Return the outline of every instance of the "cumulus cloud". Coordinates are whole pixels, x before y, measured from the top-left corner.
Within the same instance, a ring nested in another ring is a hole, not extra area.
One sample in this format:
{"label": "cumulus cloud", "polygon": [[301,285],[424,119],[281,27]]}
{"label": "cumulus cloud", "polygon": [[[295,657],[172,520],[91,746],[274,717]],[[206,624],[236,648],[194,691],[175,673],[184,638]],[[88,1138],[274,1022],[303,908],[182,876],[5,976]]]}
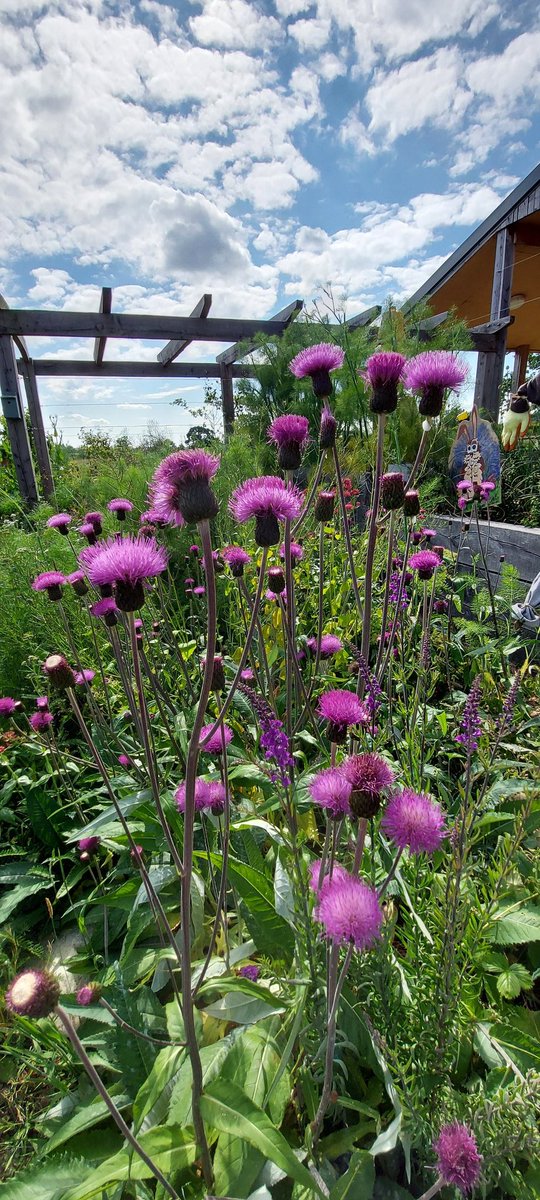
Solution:
{"label": "cumulus cloud", "polygon": [[127,410],[150,410],[152,406],[148,404],[142,403],[121,403],[116,405],[116,409]]}
{"label": "cumulus cloud", "polygon": [[191,18],[189,24],[192,32],[199,43],[228,49],[239,48],[260,50],[282,37],[281,25],[275,18],[265,16],[251,0],[199,0],[203,11],[200,15]]}

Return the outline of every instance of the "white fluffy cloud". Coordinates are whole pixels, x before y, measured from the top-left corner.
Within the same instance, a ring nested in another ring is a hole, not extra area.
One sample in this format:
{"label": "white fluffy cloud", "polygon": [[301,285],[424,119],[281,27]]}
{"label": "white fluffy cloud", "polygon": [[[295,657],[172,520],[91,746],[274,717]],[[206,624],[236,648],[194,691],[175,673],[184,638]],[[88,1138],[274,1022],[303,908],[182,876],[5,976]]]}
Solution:
{"label": "white fluffy cloud", "polygon": [[258,11],[256,4],[242,0],[199,0],[203,10],[201,14],[190,19],[189,25],[198,42],[205,45],[229,49],[239,48],[256,50],[265,48],[282,37],[282,29],[280,23],[275,18],[266,16]]}

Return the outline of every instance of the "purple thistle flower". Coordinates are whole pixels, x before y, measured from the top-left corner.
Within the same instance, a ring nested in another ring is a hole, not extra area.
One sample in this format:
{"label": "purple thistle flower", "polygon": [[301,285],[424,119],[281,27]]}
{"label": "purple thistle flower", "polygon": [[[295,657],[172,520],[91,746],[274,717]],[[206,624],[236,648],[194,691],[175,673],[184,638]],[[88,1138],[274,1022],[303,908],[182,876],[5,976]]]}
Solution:
{"label": "purple thistle flower", "polygon": [[255,679],[254,671],[250,668],[246,668],[242,670],[240,677],[243,683],[249,683]]}
{"label": "purple thistle flower", "polygon": [[48,656],[43,665],[42,670],[50,681],[59,690],[63,690],[73,687],[75,679],[74,672],[64,656],[59,654],[53,654]]}
{"label": "purple thistle flower", "polygon": [[404,493],[403,512],[406,517],[414,517],[418,515],[420,511],[420,500],[418,490],[410,489]]}
{"label": "purple thistle flower", "polygon": [[[321,636],[319,645],[320,649],[319,657],[322,659],[328,658],[340,652],[343,648],[343,643],[336,635],[330,634],[325,634]],[[314,656],[317,652],[317,639],[313,637],[307,640],[307,645]]]}
{"label": "purple thistle flower", "polygon": [[445,836],[445,818],[440,805],[427,794],[415,792],[409,789],[405,789],[389,799],[381,824],[388,837],[402,850],[408,847],[411,854],[427,853],[432,855],[440,846]]}
{"label": "purple thistle flower", "polygon": [[268,430],[268,439],[278,447],[278,466],[284,470],[297,470],[301,463],[302,452],[309,438],[309,423],[306,417],[293,414],[285,414],[274,419]]}
{"label": "purple thistle flower", "polygon": [[84,669],[81,671],[75,673],[75,683],[78,685],[90,685],[95,677],[95,672],[91,669]]}
{"label": "purple thistle flower", "polygon": [[463,712],[460,733],[456,735],[456,741],[464,746],[468,755],[472,754],[478,747],[479,738],[481,733],[481,725],[479,711],[481,684],[481,677],[478,675],[473,682]]}
{"label": "purple thistle flower", "polygon": [[268,761],[273,759],[278,769],[270,774],[274,782],[280,782],[283,787],[288,787],[290,783],[288,768],[294,765],[294,760],[291,754],[289,741],[284,729],[282,721],[277,718],[265,699],[257,694],[251,687],[243,683],[239,687],[240,692],[246,696],[258,720],[261,729],[260,744],[265,751],[265,756]]}
{"label": "purple thistle flower", "polygon": [[342,367],[344,360],[344,350],[330,343],[319,343],[303,350],[296,355],[289,364],[289,368],[296,378],[310,377],[315,395],[324,399],[332,394],[332,384],[329,372]]}
{"label": "purple thistle flower", "polygon": [[398,383],[402,377],[406,359],[401,354],[394,352],[381,351],[369,357],[366,362],[364,371],[360,373],[369,385],[372,392],[370,406],[373,413],[390,413],[396,410],[398,397]]}
{"label": "purple thistle flower", "polygon": [[49,518],[46,523],[49,528],[57,529],[59,533],[65,536],[68,532],[68,528],[72,521],[72,516],[67,513],[58,513]]}
{"label": "purple thistle flower", "polygon": [[422,550],[411,555],[408,561],[408,566],[413,570],[417,571],[420,579],[427,580],[433,576],[434,572],[441,564],[439,556],[431,550]]}
{"label": "purple thistle flower", "polygon": [[35,732],[44,733],[53,721],[53,715],[48,711],[39,710],[31,714],[29,721],[32,728]]}
{"label": "purple thistle flower", "polygon": [[124,611],[130,612],[143,606],[145,597],[143,581],[161,573],[166,569],[168,558],[165,548],[158,545],[154,538],[144,538],[140,536],[128,535],[120,539],[113,537],[100,544],[98,551],[83,551],[80,556],[80,561],[86,569],[91,583],[97,586],[115,585],[115,596],[117,607]]}
{"label": "purple thistle flower", "polygon": [[332,818],[337,819],[343,816],[350,815],[350,806],[349,802],[353,786],[339,768],[330,767],[315,775],[309,787],[310,793],[314,802],[326,810]]}
{"label": "purple thistle flower", "polygon": [[[195,783],[195,811],[201,811],[211,807],[212,803],[212,798],[211,785],[205,780],[199,777]],[[179,785],[175,792],[175,798],[178,809],[181,813],[185,812],[186,794],[186,788],[185,781]]]}
{"label": "purple thistle flower", "polygon": [[[333,880],[345,879],[349,878],[349,874],[345,868],[338,863],[334,862],[331,877],[328,873],[324,875],[320,889],[319,882],[321,864],[321,860],[315,860],[310,863],[308,870],[309,872],[309,887],[316,895],[319,900],[328,886]],[[317,916],[317,907],[314,910],[314,916]],[[327,861],[326,866],[327,872],[330,866]]]}
{"label": "purple thistle flower", "polygon": [[118,757],[118,763],[125,768],[129,768],[132,764],[131,760],[128,756],[124,754],[120,754]]}
{"label": "purple thistle flower", "polygon": [[36,698],[35,704],[37,709],[41,711],[46,711],[49,706],[48,696],[41,696]]}
{"label": "purple thistle flower", "polygon": [[233,577],[242,577],[244,572],[244,567],[248,565],[251,560],[251,556],[239,546],[232,545],[225,548],[221,554],[223,561],[229,565]]}
{"label": "purple thistle flower", "polygon": [[83,837],[79,839],[77,844],[78,846],[79,853],[89,856],[96,853],[100,846],[101,840],[99,836],[95,835],[90,835],[92,836]]}
{"label": "purple thistle flower", "polygon": [[317,497],[314,508],[314,515],[316,520],[322,522],[326,522],[332,519],[334,513],[335,501],[335,491],[321,491]]}
{"label": "purple thistle flower", "polygon": [[[200,745],[200,751],[213,754],[221,754],[223,747],[223,738],[224,736],[225,746],[229,745],[233,738],[233,731],[228,725],[224,724],[222,728],[216,729],[205,745]],[[205,737],[212,729],[212,725],[206,725],[201,728],[200,741],[202,743]]]}
{"label": "purple thistle flower", "polygon": [[5,997],[5,1003],[8,1010],[15,1014],[37,1019],[47,1017],[56,1006],[60,996],[60,987],[58,981],[52,973],[44,970],[30,969],[22,972],[13,979],[8,988]]}
{"label": "purple thistle flower", "polygon": [[[142,525],[148,524],[163,527],[167,525],[168,523],[156,509],[150,508],[141,514],[139,520]],[[176,524],[184,524],[181,520]]]}
{"label": "purple thistle flower", "polygon": [[94,545],[97,540],[97,534],[94,525],[90,522],[84,521],[78,528],[78,532],[85,537],[90,545]]}
{"label": "purple thistle flower", "polygon": [[335,447],[337,428],[337,421],[327,404],[324,404],[321,415],[319,438],[319,446],[320,450],[327,450]]}
{"label": "purple thistle flower", "polygon": [[122,498],[116,498],[107,503],[107,508],[110,512],[114,513],[119,521],[125,521],[127,514],[133,511],[133,504],[128,499]]}
{"label": "purple thistle flower", "polygon": [[206,587],[200,585],[192,589],[193,595],[199,597],[203,597],[206,593]]}
{"label": "purple thistle flower", "polygon": [[106,625],[112,626],[117,623],[117,619],[116,614],[118,610],[114,598],[110,597],[105,597],[90,606],[89,610],[92,616],[98,618],[103,617]]}
{"label": "purple thistle flower", "polygon": [[83,571],[77,570],[66,577],[66,582],[72,586],[76,595],[83,596],[88,593],[88,588],[86,582],[85,576]]}
{"label": "purple thistle flower", "polygon": [[399,472],[391,472],[382,475],[381,480],[381,501],[384,508],[388,510],[396,510],[402,507],[404,503],[405,491],[403,475]]}
{"label": "purple thistle flower", "polygon": [[238,974],[252,982],[256,982],[260,975],[260,968],[253,964],[247,964],[239,969]]}
{"label": "purple thistle flower", "polygon": [[213,815],[218,816],[222,814],[225,808],[226,793],[225,786],[219,781],[215,780],[208,783],[209,791],[209,799],[210,809]]}
{"label": "purple thistle flower", "polygon": [[101,528],[103,517],[101,512],[96,511],[92,511],[85,514],[85,522],[91,523],[96,529],[96,532],[101,532]]}
{"label": "purple thistle flower", "polygon": [[442,350],[435,350],[421,353],[408,362],[405,373],[405,385],[407,390],[420,396],[419,411],[422,416],[433,418],[441,413],[445,390],[458,391],[467,375],[467,368],[453,353]]}
{"label": "purple thistle flower", "polygon": [[278,566],[268,568],[267,576],[268,588],[273,599],[285,592],[285,577],[283,569]]}
{"label": "purple thistle flower", "polygon": [[80,1006],[85,1007],[98,1002],[101,994],[101,989],[99,984],[94,982],[84,985],[76,992],[76,1001]]}
{"label": "purple thistle flower", "polygon": [[[298,543],[291,541],[290,548],[292,562],[294,563],[302,560],[304,553],[303,547]],[[285,558],[285,545],[282,544],[279,551],[280,558],[284,560]]]}
{"label": "purple thistle flower", "polygon": [[328,735],[331,741],[341,744],[346,740],[348,728],[358,724],[366,724],[369,719],[368,710],[355,693],[344,689],[334,689],[322,694],[319,700],[318,710],[320,714],[328,723]]}
{"label": "purple thistle flower", "polygon": [[380,755],[373,752],[367,752],[351,756],[343,761],[340,768],[352,785],[351,803],[351,810],[356,817],[363,818],[375,816],[378,811],[385,792],[389,789],[394,780],[394,772]]}
{"label": "purple thistle flower", "polygon": [[34,591],[47,591],[50,600],[56,601],[61,600],[62,596],[61,587],[66,584],[66,579],[64,575],[56,571],[48,571],[40,574],[34,578],[31,586]]}
{"label": "purple thistle flower", "polygon": [[13,715],[18,706],[16,701],[10,697],[2,697],[0,700],[0,717],[9,717]]}
{"label": "purple thistle flower", "polygon": [[423,527],[420,531],[422,538],[429,541],[433,540],[437,535],[437,531],[433,529]]}
{"label": "purple thistle flower", "polygon": [[338,876],[334,874],[321,891],[316,913],[317,920],[323,925],[327,938],[340,945],[347,945],[352,943],[357,950],[365,950],[371,947],[380,936],[383,919],[383,914],[375,890],[355,875]]}
{"label": "purple thistle flower", "polygon": [[214,518],[218,511],[218,502],[210,486],[210,481],[215,475],[219,467],[220,459],[201,450],[182,450],[168,456],[158,465],[151,482],[149,492],[152,507],[161,518],[171,525],[180,525],[186,522],[197,522]]}
{"label": "purple thistle flower", "polygon": [[437,1156],[437,1169],[445,1185],[454,1185],[464,1194],[473,1189],[478,1181],[481,1171],[482,1157],[479,1153],[476,1141],[470,1129],[463,1124],[457,1122],[444,1126],[432,1146]]}
{"label": "purple thistle flower", "polygon": [[269,476],[249,479],[235,490],[228,505],[232,514],[241,524],[256,517],[255,540],[259,546],[269,546],[279,544],[279,521],[294,520],[301,511],[303,500],[301,492],[293,484],[285,484],[279,477]]}

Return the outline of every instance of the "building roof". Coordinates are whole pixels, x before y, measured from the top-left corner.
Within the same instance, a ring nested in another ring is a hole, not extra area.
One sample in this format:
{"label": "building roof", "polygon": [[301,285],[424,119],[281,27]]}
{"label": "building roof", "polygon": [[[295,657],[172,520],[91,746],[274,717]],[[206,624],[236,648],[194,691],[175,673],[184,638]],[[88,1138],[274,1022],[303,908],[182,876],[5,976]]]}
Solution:
{"label": "building roof", "polygon": [[513,322],[508,331],[508,351],[527,344],[532,349],[540,349],[540,163],[449,257],[414,294],[403,307],[407,310],[422,301],[429,301],[435,313],[455,309],[457,316],[471,326],[489,321],[496,237],[499,230],[509,226],[514,234],[515,253],[512,295],[525,298],[519,307],[512,306]]}

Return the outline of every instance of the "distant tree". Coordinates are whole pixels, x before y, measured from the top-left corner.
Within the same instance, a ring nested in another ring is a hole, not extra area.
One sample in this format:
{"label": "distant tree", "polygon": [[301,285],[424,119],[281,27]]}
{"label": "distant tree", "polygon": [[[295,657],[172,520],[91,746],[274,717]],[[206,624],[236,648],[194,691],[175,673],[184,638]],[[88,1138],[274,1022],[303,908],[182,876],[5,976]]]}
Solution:
{"label": "distant tree", "polygon": [[206,426],[202,425],[194,425],[188,431],[185,440],[186,447],[190,449],[200,448],[205,449],[210,449],[214,447],[216,443],[216,436],[214,432]]}

